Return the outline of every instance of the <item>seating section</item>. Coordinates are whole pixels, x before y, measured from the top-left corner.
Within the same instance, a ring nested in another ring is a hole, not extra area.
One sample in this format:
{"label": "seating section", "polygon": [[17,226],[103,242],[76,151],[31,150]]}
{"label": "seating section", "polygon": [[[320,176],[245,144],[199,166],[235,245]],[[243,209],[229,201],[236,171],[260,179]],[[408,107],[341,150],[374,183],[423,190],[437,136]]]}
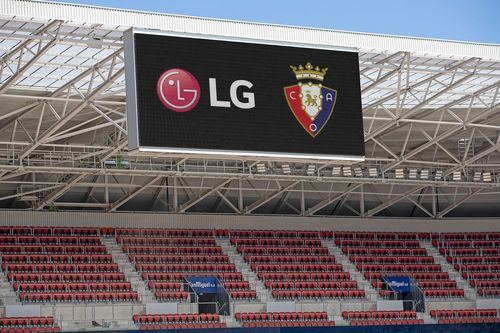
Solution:
{"label": "seating section", "polygon": [[226,324],[220,322],[219,315],[217,314],[196,314],[163,314],[141,315],[134,315],[133,318],[134,323],[138,325],[140,330],[149,330],[172,329],[182,329],[189,328],[193,329],[200,328],[225,328]]}
{"label": "seating section", "polygon": [[188,292],[183,288],[184,276],[215,276],[221,281],[233,300],[251,300],[257,298],[256,292],[250,288],[248,281],[244,281],[241,272],[237,272],[234,264],[229,262],[229,257],[222,253],[221,247],[217,246],[213,230],[175,229],[115,229],[116,239],[133,264],[157,299],[161,301],[175,301],[180,302],[188,300]]}
{"label": "seating section", "polygon": [[348,272],[344,272],[341,264],[337,263],[334,256],[330,254],[328,249],[322,245],[319,232],[301,231],[230,230],[229,235],[231,244],[235,246],[244,259],[272,293],[274,299],[313,299],[336,298],[365,298],[365,292],[358,287],[357,282],[352,280]]}
{"label": "seating section", "polygon": [[423,319],[417,319],[417,315],[415,311],[343,311],[342,316],[344,320],[348,321],[351,326],[360,326],[383,325],[405,325],[422,324],[424,323]]}
{"label": "seating section", "polygon": [[468,280],[471,287],[475,288],[479,297],[496,297],[500,296],[500,233],[451,233],[447,234],[432,234],[432,243],[453,267],[456,271],[460,273],[465,280]]}
{"label": "seating section", "polygon": [[252,312],[250,313],[236,313],[235,316],[236,320],[240,322],[243,327],[306,327],[333,326],[335,325],[334,321],[330,321],[326,312]]}
{"label": "seating section", "polygon": [[134,301],[138,299],[137,293],[132,291],[130,283],[125,280],[124,274],[119,271],[118,265],[113,262],[112,257],[101,242],[99,236],[99,229],[94,228],[46,227],[0,227],[0,249],[1,267],[22,302],[101,302]]}
{"label": "seating section", "polygon": [[29,333],[33,332],[38,333],[43,333],[60,332],[60,328],[55,322],[54,317],[4,317],[0,319],[0,333]]}
{"label": "seating section", "polygon": [[434,263],[434,257],[427,254],[426,250],[420,246],[419,239],[430,239],[430,233],[369,233],[335,232],[334,236],[336,245],[341,247],[342,251],[364,276],[367,280],[371,281],[373,287],[378,289],[381,297],[389,297],[393,292],[383,289],[384,284],[382,276],[409,276],[416,282],[426,297],[450,297],[459,298],[464,296],[464,290],[457,287],[456,281],[450,279],[448,273],[442,271],[441,265]]}
{"label": "seating section", "polygon": [[483,309],[481,310],[431,310],[430,313],[431,317],[437,320],[439,324],[448,324],[471,323],[500,323],[500,309]]}

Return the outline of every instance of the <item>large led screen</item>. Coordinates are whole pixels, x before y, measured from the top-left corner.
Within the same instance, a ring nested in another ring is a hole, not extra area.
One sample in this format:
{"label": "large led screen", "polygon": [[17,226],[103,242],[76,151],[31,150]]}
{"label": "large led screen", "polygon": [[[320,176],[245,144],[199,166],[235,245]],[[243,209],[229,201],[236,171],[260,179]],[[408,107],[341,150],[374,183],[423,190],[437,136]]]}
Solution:
{"label": "large led screen", "polygon": [[263,43],[137,32],[131,31],[126,33],[125,48],[129,149],[178,153],[190,153],[324,159],[339,160],[363,160],[364,148],[358,56],[356,52]]}

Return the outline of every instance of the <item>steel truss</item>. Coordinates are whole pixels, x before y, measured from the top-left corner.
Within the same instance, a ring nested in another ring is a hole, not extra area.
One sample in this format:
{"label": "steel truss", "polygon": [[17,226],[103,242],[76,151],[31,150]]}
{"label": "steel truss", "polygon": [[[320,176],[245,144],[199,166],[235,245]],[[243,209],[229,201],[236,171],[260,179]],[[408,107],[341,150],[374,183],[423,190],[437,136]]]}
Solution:
{"label": "steel truss", "polygon": [[123,210],[151,210],[177,213],[204,212],[239,214],[288,214],[306,216],[343,215],[368,217],[377,216],[422,216],[437,218],[451,216],[484,215],[499,216],[500,208],[490,206],[500,198],[500,59],[462,58],[440,55],[422,55],[404,51],[360,50],[360,69],[365,131],[366,161],[353,166],[314,161],[255,160],[129,152],[127,146],[124,64],[122,34],[129,27],[108,27],[103,25],[2,17],[0,21],[0,182],[0,205],[5,208],[44,209],[89,209],[111,212]]}

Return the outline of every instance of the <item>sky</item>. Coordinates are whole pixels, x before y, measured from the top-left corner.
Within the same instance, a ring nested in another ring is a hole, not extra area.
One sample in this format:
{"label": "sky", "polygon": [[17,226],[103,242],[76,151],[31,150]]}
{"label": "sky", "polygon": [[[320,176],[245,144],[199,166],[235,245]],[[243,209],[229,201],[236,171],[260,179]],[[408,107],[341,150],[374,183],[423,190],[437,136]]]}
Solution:
{"label": "sky", "polygon": [[488,43],[500,44],[500,0],[328,0],[317,1],[299,0],[130,0],[57,0],[57,2],[66,2],[117,8],[196,16],[311,27],[350,31],[433,38]]}

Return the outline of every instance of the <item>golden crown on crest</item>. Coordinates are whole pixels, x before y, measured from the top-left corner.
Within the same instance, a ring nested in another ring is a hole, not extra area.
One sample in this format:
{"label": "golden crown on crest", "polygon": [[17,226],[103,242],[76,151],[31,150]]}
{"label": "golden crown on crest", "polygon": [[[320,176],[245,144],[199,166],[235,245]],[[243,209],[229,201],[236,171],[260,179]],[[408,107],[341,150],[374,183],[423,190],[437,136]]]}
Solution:
{"label": "golden crown on crest", "polygon": [[323,81],[324,77],[325,76],[328,69],[328,67],[319,69],[321,68],[317,66],[315,68],[309,61],[305,66],[299,65],[298,67],[291,65],[290,68],[292,69],[296,76],[297,80],[312,79],[320,81]]}

